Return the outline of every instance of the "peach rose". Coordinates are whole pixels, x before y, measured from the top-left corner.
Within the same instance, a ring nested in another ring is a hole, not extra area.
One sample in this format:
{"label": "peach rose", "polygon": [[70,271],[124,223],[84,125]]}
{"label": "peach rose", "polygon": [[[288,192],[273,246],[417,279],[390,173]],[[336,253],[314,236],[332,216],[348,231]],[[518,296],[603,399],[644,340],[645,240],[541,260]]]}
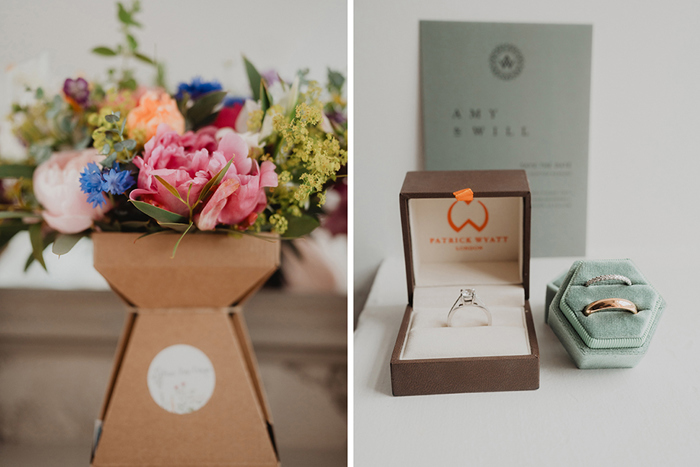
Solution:
{"label": "peach rose", "polygon": [[142,95],[137,106],[129,112],[126,123],[129,137],[137,140],[143,142],[150,140],[156,133],[159,124],[165,123],[173,130],[182,136],[185,130],[185,123],[184,118],[178,109],[176,101],[164,92],[149,90]]}
{"label": "peach rose", "polygon": [[34,173],[33,180],[35,196],[44,208],[42,215],[48,225],[59,232],[67,234],[77,233],[89,228],[94,220],[100,220],[111,207],[108,202],[104,208],[93,208],[87,200],[88,195],[82,192],[79,180],[81,171],[91,162],[99,163],[106,156],[99,155],[95,149],[88,149],[83,151],[64,151],[55,153],[45,162],[38,166]]}

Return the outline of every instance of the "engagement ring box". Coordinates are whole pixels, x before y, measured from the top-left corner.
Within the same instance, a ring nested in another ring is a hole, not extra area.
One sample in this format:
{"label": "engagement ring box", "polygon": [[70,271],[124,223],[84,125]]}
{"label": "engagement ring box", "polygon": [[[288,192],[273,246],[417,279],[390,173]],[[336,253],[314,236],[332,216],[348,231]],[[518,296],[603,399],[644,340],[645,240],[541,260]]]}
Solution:
{"label": "engagement ring box", "polygon": [[[665,307],[665,301],[629,258],[617,260],[588,260],[575,262],[567,273],[547,285],[545,320],[559,339],[578,368],[584,369],[597,368],[630,368],[636,366],[648,350],[652,338]],[[583,312],[588,304],[601,300],[618,298],[632,302],[638,310],[636,314],[619,309],[608,309],[594,312],[587,316]],[[618,275],[630,280],[631,286],[618,279],[602,280],[586,286],[591,279],[612,274]]]}
{"label": "engagement ring box", "polygon": [[[525,170],[491,170],[487,171],[431,171],[407,173],[400,195],[400,202],[408,291],[408,303],[391,358],[391,383],[394,396],[450,393],[531,390],[539,388],[539,350],[529,303],[530,221],[531,197]],[[463,288],[472,288],[492,314],[492,325],[488,326],[484,311],[475,307],[462,307],[454,313],[451,327],[447,327],[447,315]],[[454,193],[468,188],[473,191],[473,200],[457,200]]]}

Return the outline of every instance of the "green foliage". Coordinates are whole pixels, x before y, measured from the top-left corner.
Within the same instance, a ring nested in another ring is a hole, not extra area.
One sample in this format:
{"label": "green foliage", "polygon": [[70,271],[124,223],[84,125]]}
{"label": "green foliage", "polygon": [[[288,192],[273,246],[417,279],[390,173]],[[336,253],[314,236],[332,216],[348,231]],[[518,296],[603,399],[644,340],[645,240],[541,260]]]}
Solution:
{"label": "green foliage", "polygon": [[34,171],[36,167],[32,165],[22,164],[10,164],[6,165],[0,165],[0,178],[32,178]]}
{"label": "green foliage", "polygon": [[256,101],[260,99],[262,78],[260,74],[251,62],[243,55],[243,58],[253,98]]}
{"label": "green foliage", "polygon": [[288,226],[286,231],[284,232],[283,237],[288,238],[295,238],[302,237],[310,233],[320,225],[320,223],[318,219],[309,215],[303,215],[298,217],[290,215],[287,216]]}
{"label": "green foliage", "polygon": [[[139,43],[134,34],[133,28],[141,28],[142,24],[135,20],[135,15],[141,11],[141,3],[137,0],[132,2],[130,6],[126,6],[120,2],[117,3],[117,16],[120,23],[121,30],[123,37],[123,41],[112,48],[105,46],[100,46],[93,49],[92,52],[99,55],[107,57],[112,57],[119,56],[123,58],[122,62],[121,75],[115,79],[120,90],[135,90],[137,86],[133,70],[128,66],[132,58],[152,66],[156,69],[156,76],[155,81],[157,85],[164,87],[165,82],[164,71],[164,66],[153,58],[146,55],[138,49]],[[108,74],[111,79],[115,78],[113,70]]]}
{"label": "green foliage", "polygon": [[345,83],[345,77],[340,72],[334,71],[328,68],[328,78],[327,89],[331,94],[336,93],[341,94]]}
{"label": "green foliage", "polygon": [[192,106],[183,113],[186,118],[188,128],[189,128],[195,131],[200,128],[206,125],[209,118],[212,114],[215,108],[222,102],[226,95],[226,91],[214,91],[206,94],[196,100]]}
{"label": "green foliage", "polygon": [[159,222],[168,223],[181,223],[186,219],[178,214],[177,214],[141,201],[134,200],[130,200],[131,203],[142,212],[152,218]]}
{"label": "green foliage", "polygon": [[84,234],[58,234],[54,242],[53,241],[52,251],[54,254],[59,256],[64,255],[71,251],[71,250],[79,240],[85,236]]}
{"label": "green foliage", "polygon": [[117,52],[107,47],[103,46],[99,46],[92,49],[92,52],[99,55],[106,56],[116,56]]}
{"label": "green foliage", "polygon": [[[28,228],[29,232],[30,240],[32,248],[32,256],[34,260],[38,261],[45,270],[47,270],[45,262],[43,256],[43,251],[48,245],[44,243],[45,240],[42,236],[41,227],[41,223],[35,223]],[[25,271],[28,267],[32,263],[31,259],[25,266]]]}
{"label": "green foliage", "polygon": [[131,139],[124,139],[124,134],[126,121],[126,117],[122,118],[120,112],[112,112],[109,108],[104,108],[97,120],[97,127],[93,132],[92,137],[94,141],[94,147],[101,148],[100,154],[107,156],[104,160],[100,162],[103,167],[111,167],[115,161],[124,162],[132,161],[133,155],[132,151],[136,148],[137,144],[135,140]]}

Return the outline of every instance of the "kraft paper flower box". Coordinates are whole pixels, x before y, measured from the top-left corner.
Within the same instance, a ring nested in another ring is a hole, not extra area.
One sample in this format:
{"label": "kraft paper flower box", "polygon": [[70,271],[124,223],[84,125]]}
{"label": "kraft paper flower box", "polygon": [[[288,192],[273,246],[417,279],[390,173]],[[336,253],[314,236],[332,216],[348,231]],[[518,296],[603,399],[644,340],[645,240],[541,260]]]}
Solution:
{"label": "kraft paper flower box", "polygon": [[[497,171],[444,171],[407,173],[400,195],[400,202],[408,291],[408,303],[391,358],[391,382],[394,395],[418,395],[471,392],[530,390],[539,388],[539,350],[529,303],[530,219],[530,189],[525,172],[521,170]],[[491,322],[488,326],[488,314],[475,306],[465,306],[456,310],[448,327],[448,313],[464,288],[473,290],[489,311]],[[467,188],[472,190],[471,200]]]}
{"label": "kraft paper flower box", "polygon": [[173,260],[171,251],[179,235],[161,234],[136,240],[139,234],[99,233],[93,235],[95,267],[130,307],[116,354],[114,366],[95,432],[92,466],[241,466],[275,467],[279,465],[274,440],[272,420],[244,319],[239,305],[259,288],[279,265],[279,240],[266,241],[249,236],[231,238],[224,235],[200,234],[184,237]]}
{"label": "kraft paper flower box", "polygon": [[[665,301],[629,258],[616,260],[594,260],[576,261],[568,272],[557,278],[547,285],[545,320],[559,339],[578,368],[584,369],[599,368],[630,368],[636,366],[646,353],[665,307]],[[589,304],[599,303],[606,300],[612,307],[589,313],[585,311]],[[631,310],[616,308],[614,304],[626,306]]]}

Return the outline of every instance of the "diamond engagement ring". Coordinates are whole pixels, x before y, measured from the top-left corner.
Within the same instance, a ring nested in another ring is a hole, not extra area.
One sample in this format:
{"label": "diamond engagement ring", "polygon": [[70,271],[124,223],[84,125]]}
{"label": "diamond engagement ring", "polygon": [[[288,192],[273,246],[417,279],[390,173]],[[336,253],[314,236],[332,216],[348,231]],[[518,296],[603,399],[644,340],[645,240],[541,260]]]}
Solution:
{"label": "diamond engagement ring", "polygon": [[606,274],[608,275],[603,275],[595,277],[587,281],[585,284],[586,287],[599,282],[610,281],[620,281],[628,285],[632,285],[632,281],[624,275],[614,274]]}
{"label": "diamond engagement ring", "polygon": [[589,304],[584,308],[583,313],[586,317],[595,312],[603,310],[620,310],[627,311],[633,314],[637,314],[638,310],[635,304],[629,300],[618,298],[609,298],[595,301]]}
{"label": "diamond engagement ring", "polygon": [[466,307],[476,307],[482,309],[486,315],[488,327],[492,324],[492,317],[490,312],[476,294],[475,289],[468,288],[466,289],[461,289],[460,294],[448,313],[447,322],[447,326],[451,327],[452,318],[455,312],[460,309]]}

